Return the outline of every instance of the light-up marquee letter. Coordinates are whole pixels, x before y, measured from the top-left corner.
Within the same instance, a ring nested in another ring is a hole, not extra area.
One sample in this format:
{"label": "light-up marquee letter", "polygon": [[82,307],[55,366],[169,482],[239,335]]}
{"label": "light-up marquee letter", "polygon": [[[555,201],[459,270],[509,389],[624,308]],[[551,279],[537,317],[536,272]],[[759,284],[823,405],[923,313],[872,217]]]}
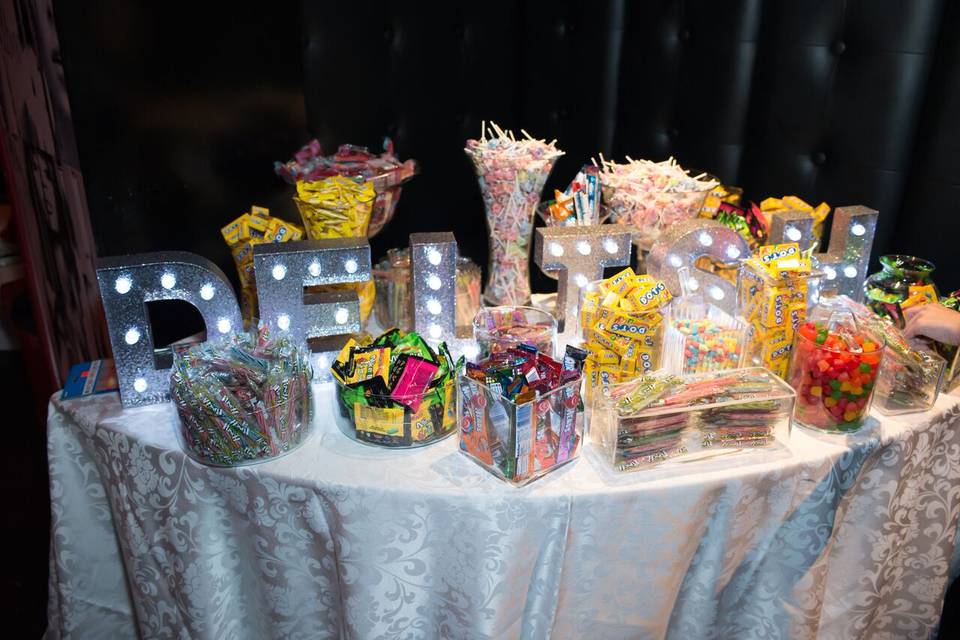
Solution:
{"label": "light-up marquee letter", "polygon": [[410,235],[413,318],[416,332],[433,343],[455,338],[456,322],[456,270],[458,251],[454,235],[449,232],[437,233],[415,233]]}
{"label": "light-up marquee letter", "polygon": [[[308,339],[326,337],[359,332],[361,327],[359,300],[355,291],[305,292],[305,287],[370,281],[371,277],[371,261],[370,248],[366,239],[350,238],[260,244],[254,246],[254,266],[258,292],[261,325],[268,327],[272,335],[288,335],[296,343],[305,344]],[[330,352],[323,352],[312,358],[316,379],[322,380],[329,377]]]}
{"label": "light-up marquee letter", "polygon": [[558,321],[558,328],[562,334],[568,334],[577,328],[577,308],[580,290],[590,282],[602,278],[604,268],[630,265],[632,228],[618,225],[595,225],[591,226],[561,226],[537,228],[534,243],[534,261],[543,271],[558,271],[558,289],[555,315]]}
{"label": "light-up marquee letter", "polygon": [[146,303],[164,300],[178,300],[188,302],[198,309],[205,323],[208,340],[223,338],[243,329],[241,315],[232,287],[220,269],[204,258],[187,252],[157,252],[101,259],[98,264],[97,275],[114,357],[122,402],[125,407],[153,404],[169,400],[169,368],[157,368],[152,333]]}
{"label": "light-up marquee letter", "polygon": [[[830,246],[827,252],[814,254],[824,275],[821,284],[821,293],[834,293],[838,295],[846,295],[857,301],[863,301],[863,284],[866,278],[878,215],[876,210],[857,205],[837,208],[834,215],[830,236]],[[768,237],[768,243],[798,242],[803,250],[814,244],[813,219],[809,213],[798,211],[772,212]]]}
{"label": "light-up marquee letter", "polygon": [[652,246],[646,262],[648,274],[664,281],[673,295],[681,295],[678,269],[687,266],[692,274],[687,285],[696,292],[704,294],[706,300],[732,315],[737,314],[737,298],[735,285],[721,277],[698,268],[695,264],[698,258],[705,256],[720,262],[735,262],[747,256],[749,249],[744,239],[735,231],[713,220],[699,218],[683,221],[670,227]]}

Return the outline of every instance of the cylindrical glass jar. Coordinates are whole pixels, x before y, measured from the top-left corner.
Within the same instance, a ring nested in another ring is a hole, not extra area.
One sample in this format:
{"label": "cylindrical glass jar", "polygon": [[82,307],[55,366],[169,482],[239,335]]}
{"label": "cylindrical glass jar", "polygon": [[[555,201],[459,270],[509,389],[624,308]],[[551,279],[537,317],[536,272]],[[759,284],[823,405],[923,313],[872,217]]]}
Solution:
{"label": "cylindrical glass jar", "polygon": [[[410,259],[409,248],[387,250],[387,254],[374,268],[373,275],[376,291],[375,313],[377,321],[383,328],[396,327],[404,331],[413,330],[412,303],[410,285]],[[471,336],[473,319],[480,307],[481,272],[479,266],[466,256],[459,256],[457,261],[456,278],[456,331],[458,337],[465,338]]]}
{"label": "cylindrical glass jar", "polygon": [[473,321],[474,338],[477,342],[479,350],[479,358],[484,359],[491,355],[521,344],[527,344],[536,347],[538,351],[553,357],[556,348],[557,322],[554,316],[542,310],[533,307],[515,306],[501,306],[499,307],[482,307],[477,313]]}
{"label": "cylindrical glass jar", "polygon": [[862,429],[869,410],[885,346],[881,338],[854,330],[837,330],[832,322],[810,321],[800,327],[796,335],[788,381],[798,394],[794,419],[797,424],[809,429],[831,433],[847,434]]}
{"label": "cylindrical glass jar", "polygon": [[936,267],[932,262],[912,256],[894,254],[880,257],[882,270],[869,276],[864,283],[865,302],[879,315],[890,317],[896,321],[898,320],[897,304],[902,302],[910,296],[910,286],[932,285],[937,291],[931,276]]}

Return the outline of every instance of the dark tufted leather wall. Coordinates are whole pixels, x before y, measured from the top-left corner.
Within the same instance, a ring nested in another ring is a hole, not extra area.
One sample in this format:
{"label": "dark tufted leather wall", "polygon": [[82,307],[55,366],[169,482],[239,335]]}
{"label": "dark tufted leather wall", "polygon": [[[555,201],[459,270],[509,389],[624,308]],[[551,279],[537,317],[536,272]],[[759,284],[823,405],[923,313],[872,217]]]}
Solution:
{"label": "dark tufted leather wall", "polygon": [[[270,174],[269,160],[284,158],[312,133],[330,149],[342,141],[377,146],[383,134],[393,136],[401,156],[419,160],[423,171],[403,192],[396,220],[373,242],[375,255],[404,243],[413,231],[454,230],[464,252],[484,263],[486,242],[479,191],[462,149],[464,140],[479,133],[481,118],[557,140],[567,155],[558,163],[548,187],[563,186],[590,156],[669,157],[743,187],[752,198],[793,193],[813,202],[869,205],[882,212],[875,255],[896,248],[926,256],[937,262],[942,288],[960,287],[960,252],[954,252],[950,234],[959,225],[960,69],[960,8],[943,0],[784,0],[502,1],[478,3],[316,2],[224,12],[197,3],[143,5],[103,0],[94,8],[57,2],[56,11],[90,207],[101,253],[181,247],[213,257],[228,271],[233,269],[216,229],[251,202],[264,202],[295,220],[287,189]],[[165,215],[177,223],[156,228],[155,221]]]}

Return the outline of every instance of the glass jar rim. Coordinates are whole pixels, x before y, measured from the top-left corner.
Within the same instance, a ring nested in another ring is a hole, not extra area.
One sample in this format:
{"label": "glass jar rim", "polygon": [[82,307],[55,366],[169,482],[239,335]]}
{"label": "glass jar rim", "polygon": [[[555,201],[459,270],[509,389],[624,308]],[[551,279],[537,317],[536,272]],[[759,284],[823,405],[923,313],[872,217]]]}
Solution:
{"label": "glass jar rim", "polygon": [[921,258],[904,254],[888,254],[880,257],[879,260],[884,267],[896,271],[930,273],[935,270],[935,266],[931,261]]}
{"label": "glass jar rim", "polygon": [[525,305],[498,305],[496,306],[481,306],[476,313],[472,323],[474,328],[486,329],[486,327],[478,324],[478,320],[484,312],[496,310],[502,311],[507,310],[521,310],[525,312],[531,311],[544,316],[551,321],[551,327],[556,331],[558,322],[555,316],[547,311],[533,306]]}
{"label": "glass jar rim", "polygon": [[829,347],[816,343],[816,341],[806,337],[801,333],[797,332],[797,339],[808,342],[813,345],[817,349],[833,353],[859,355],[864,355],[871,353],[880,354],[887,346],[886,337],[860,333],[866,338],[869,338],[871,342],[877,343],[877,349],[872,352],[859,352],[846,349],[841,349]]}

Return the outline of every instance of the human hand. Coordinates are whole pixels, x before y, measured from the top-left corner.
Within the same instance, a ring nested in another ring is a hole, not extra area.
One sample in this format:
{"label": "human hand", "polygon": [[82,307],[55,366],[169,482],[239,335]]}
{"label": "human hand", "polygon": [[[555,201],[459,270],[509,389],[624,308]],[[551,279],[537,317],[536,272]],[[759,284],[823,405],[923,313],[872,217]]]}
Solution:
{"label": "human hand", "polygon": [[904,316],[906,320],[904,331],[905,338],[911,339],[922,336],[950,345],[960,345],[960,314],[937,303],[930,303],[905,309]]}

